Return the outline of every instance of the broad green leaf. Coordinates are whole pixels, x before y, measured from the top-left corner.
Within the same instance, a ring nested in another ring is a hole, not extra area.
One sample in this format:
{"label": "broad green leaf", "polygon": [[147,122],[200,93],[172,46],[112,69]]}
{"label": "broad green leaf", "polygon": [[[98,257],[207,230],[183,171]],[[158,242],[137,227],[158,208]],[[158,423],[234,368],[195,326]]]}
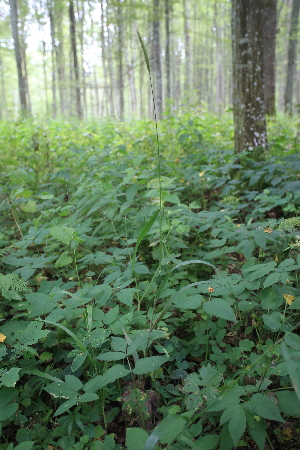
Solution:
{"label": "broad green leaf", "polygon": [[72,375],[66,375],[65,378],[65,382],[67,386],[75,390],[76,391],[80,390],[83,386],[82,382],[76,376]]}
{"label": "broad green leaf", "polygon": [[19,379],[19,371],[22,369],[15,367],[5,373],[2,377],[0,381],[4,386],[9,387],[14,387],[16,383]]}
{"label": "broad green leaf", "polygon": [[140,428],[127,428],[126,431],[126,444],[127,450],[142,450],[142,449],[146,442],[149,436],[148,435],[146,431]]}
{"label": "broad green leaf", "polygon": [[246,418],[243,407],[241,405],[237,405],[235,409],[231,409],[231,416],[229,420],[229,429],[232,440],[236,447],[240,439],[244,433],[246,428]]}
{"label": "broad green leaf", "polygon": [[203,304],[203,310],[208,314],[212,316],[214,316],[225,319],[226,320],[236,322],[236,318],[233,309],[231,308],[226,300],[219,298],[213,298],[212,300]]}
{"label": "broad green leaf", "polygon": [[281,347],[283,356],[285,360],[288,371],[292,385],[299,400],[300,402],[300,377],[298,372],[296,368],[298,366],[298,362],[297,362],[297,366],[292,359],[289,348],[288,348],[284,342],[283,342]]}
{"label": "broad green leaf", "polygon": [[88,382],[83,387],[84,391],[92,392],[96,392],[97,391],[108,384],[113,382],[118,379],[124,377],[131,372],[123,366],[124,365],[116,364],[110,368],[102,375],[98,375]]}
{"label": "broad green leaf", "polygon": [[35,441],[26,441],[21,443],[15,447],[14,446],[14,450],[30,450],[34,447],[35,443]]}
{"label": "broad green leaf", "polygon": [[139,291],[138,289],[132,288],[126,288],[128,289],[123,289],[122,291],[117,293],[117,298],[123,303],[130,307],[132,306],[133,299],[133,295],[134,293]]}
{"label": "broad green leaf", "polygon": [[24,203],[19,206],[23,211],[28,213],[32,213],[36,212],[36,202],[34,200],[30,200],[26,203]]}
{"label": "broad green leaf", "polygon": [[249,411],[245,410],[245,413],[247,421],[247,427],[253,440],[256,442],[260,450],[263,450],[265,446],[266,434],[266,422],[264,418],[257,416]]}
{"label": "broad green leaf", "polygon": [[266,419],[279,421],[280,422],[284,422],[281,416],[277,405],[270,399],[266,396],[260,393],[257,393],[252,396],[250,401],[247,403],[250,407],[257,415]]}
{"label": "broad green leaf", "polygon": [[166,356],[154,356],[150,357],[142,358],[137,361],[136,362],[134,370],[133,368],[133,373],[140,375],[148,373],[150,373],[159,369],[164,363],[168,361],[169,358]]}
{"label": "broad green leaf", "polygon": [[55,226],[50,229],[50,233],[53,238],[65,244],[69,245],[72,239],[74,231],[74,229],[69,227],[65,225],[57,225],[59,226]]}
{"label": "broad green leaf", "polygon": [[283,301],[284,300],[282,296],[277,295],[277,294],[272,287],[267,287],[261,291],[259,295],[259,297],[261,301],[261,305],[263,309],[276,309],[280,306],[282,305]]}
{"label": "broad green leaf", "polygon": [[247,261],[248,260],[249,260],[254,250],[255,246],[253,240],[245,239],[247,240],[243,240],[238,246],[236,250],[238,253],[242,253]]}
{"label": "broad green leaf", "polygon": [[159,424],[153,431],[147,440],[143,450],[153,450],[159,440],[163,444],[171,444],[180,434],[187,423],[189,419],[187,416],[179,415],[169,415],[159,423]]}
{"label": "broad green leaf", "polygon": [[290,391],[284,390],[286,391],[280,391],[276,392],[276,396],[278,397],[278,406],[280,411],[285,414],[289,416],[296,417],[300,417],[300,403],[298,398],[295,392],[294,391]]}
{"label": "broad green leaf", "polygon": [[94,401],[99,399],[99,396],[96,394],[91,392],[87,392],[82,395],[78,397],[78,401],[81,403],[87,402]]}
{"label": "broad green leaf", "polygon": [[273,331],[277,331],[281,328],[282,324],[283,323],[278,322],[274,317],[267,315],[263,314],[265,315],[262,315],[263,320],[265,325],[271,329]]}
{"label": "broad green leaf", "polygon": [[55,417],[61,414],[62,414],[67,411],[69,411],[72,407],[78,403],[78,399],[76,398],[70,398],[61,405],[59,407],[54,414],[54,418]]}
{"label": "broad green leaf", "polygon": [[[212,450],[216,449],[219,441],[220,436],[218,435],[205,435],[207,436],[203,436],[196,440],[195,442],[200,450]],[[222,447],[221,447],[222,449],[224,448]]]}
{"label": "broad green leaf", "polygon": [[290,347],[291,347],[296,350],[300,350],[300,336],[297,335],[297,334],[289,332],[286,332],[284,338],[285,343]]}
{"label": "broad green leaf", "polygon": [[194,295],[181,298],[180,297],[173,301],[173,303],[177,308],[184,309],[195,309],[199,308],[203,301],[203,297],[199,294]]}
{"label": "broad green leaf", "polygon": [[60,267],[64,267],[72,263],[73,260],[72,259],[69,255],[69,253],[70,252],[66,251],[62,253],[56,261],[55,263],[55,267],[60,268]]}
{"label": "broad green leaf", "polygon": [[95,358],[103,361],[115,361],[126,358],[126,353],[120,352],[105,352],[107,353],[102,353]]}
{"label": "broad green leaf", "polygon": [[281,276],[282,275],[278,272],[274,272],[270,274],[269,274],[263,284],[264,288],[271,286],[278,282]]}

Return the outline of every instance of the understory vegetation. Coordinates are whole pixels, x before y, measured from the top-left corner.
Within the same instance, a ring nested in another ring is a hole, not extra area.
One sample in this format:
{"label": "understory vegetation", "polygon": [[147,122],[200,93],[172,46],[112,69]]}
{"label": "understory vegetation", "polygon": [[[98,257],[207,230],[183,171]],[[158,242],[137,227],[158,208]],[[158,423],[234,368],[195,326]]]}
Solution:
{"label": "understory vegetation", "polygon": [[153,121],[141,121],[128,124],[111,121],[84,124],[53,121],[41,124],[29,121],[0,124],[1,166],[0,203],[0,300],[0,396],[1,450],[118,450],[148,450],[168,448],[174,450],[299,449],[300,385],[300,347],[299,324],[300,296],[300,187],[299,128],[295,119],[281,117],[269,122],[270,153],[233,155],[233,127],[230,112],[219,118],[206,113],[165,118],[159,125],[159,153]]}

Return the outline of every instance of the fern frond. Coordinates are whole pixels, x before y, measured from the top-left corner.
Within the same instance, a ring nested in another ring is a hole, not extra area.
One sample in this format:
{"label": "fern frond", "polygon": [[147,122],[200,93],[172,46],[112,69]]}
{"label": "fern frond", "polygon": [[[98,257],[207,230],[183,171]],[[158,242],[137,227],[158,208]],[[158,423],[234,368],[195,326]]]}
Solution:
{"label": "fern frond", "polygon": [[22,292],[31,292],[31,288],[30,288],[25,280],[18,275],[14,274],[5,274],[7,275],[0,274],[0,290],[1,294],[5,294],[9,291]]}
{"label": "fern frond", "polygon": [[284,219],[279,226],[278,229],[291,229],[300,226],[300,217],[294,217],[292,218]]}

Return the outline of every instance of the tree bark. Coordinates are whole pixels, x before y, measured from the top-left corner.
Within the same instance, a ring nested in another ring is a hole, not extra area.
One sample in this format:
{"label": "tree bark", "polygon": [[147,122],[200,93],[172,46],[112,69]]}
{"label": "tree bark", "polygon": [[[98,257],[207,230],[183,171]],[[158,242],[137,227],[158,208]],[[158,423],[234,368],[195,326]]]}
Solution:
{"label": "tree bark", "polygon": [[123,62],[123,48],[124,44],[123,39],[123,26],[122,7],[122,3],[118,0],[117,13],[118,40],[118,71],[117,69],[118,77],[118,82],[119,104],[119,110],[120,120],[123,121],[124,119],[124,85]]}
{"label": "tree bark", "polygon": [[161,66],[160,43],[160,36],[159,5],[159,0],[153,0],[153,52],[154,74],[155,98],[156,110],[157,118],[160,119],[162,118],[163,107],[162,88],[162,71]]}
{"label": "tree bark", "polygon": [[166,102],[170,101],[171,97],[171,70],[170,49],[170,0],[165,0],[165,31],[166,35],[165,50],[165,59],[166,81]]}
{"label": "tree bark", "polygon": [[262,0],[262,20],[263,24],[262,31],[263,45],[264,79],[264,93],[266,112],[269,115],[275,115],[276,111],[275,102],[275,79],[276,57],[275,49],[276,45],[277,19],[277,0]]}
{"label": "tree bark", "polygon": [[232,52],[233,74],[233,107],[235,138],[235,152],[239,153],[245,150],[254,151],[252,150],[266,149],[268,145],[265,115],[264,90],[263,79],[263,57],[262,34],[262,21],[261,0],[232,0],[232,15],[231,19],[232,29]]}
{"label": "tree bark", "polygon": [[10,8],[10,17],[13,37],[15,54],[16,64],[17,65],[18,81],[19,95],[22,115],[24,115],[28,112],[28,108],[26,94],[26,82],[22,67],[22,55],[20,47],[19,39],[18,26],[18,19],[17,0],[9,0]]}
{"label": "tree bark", "polygon": [[190,30],[190,0],[183,0],[184,22],[184,30],[185,52],[185,74],[184,89],[187,100],[188,105],[190,104],[190,100],[192,89],[192,57],[191,53]]}
{"label": "tree bark", "polygon": [[299,17],[300,4],[300,0],[293,0],[292,7],[290,26],[289,38],[288,49],[288,59],[286,80],[285,95],[285,112],[291,115],[293,110],[293,97],[294,81],[294,77],[296,61],[297,39],[297,32]]}
{"label": "tree bark", "polygon": [[70,0],[69,5],[69,9],[70,31],[71,46],[73,61],[73,66],[75,78],[76,105],[77,116],[80,121],[83,117],[81,101],[80,83],[79,70],[76,41],[76,24],[73,0]]}

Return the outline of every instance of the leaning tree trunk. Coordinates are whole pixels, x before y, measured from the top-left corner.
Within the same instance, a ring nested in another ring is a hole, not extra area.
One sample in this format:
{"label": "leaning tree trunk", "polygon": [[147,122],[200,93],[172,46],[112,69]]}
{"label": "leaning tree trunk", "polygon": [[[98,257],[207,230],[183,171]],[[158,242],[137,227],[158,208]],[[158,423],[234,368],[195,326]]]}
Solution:
{"label": "leaning tree trunk", "polygon": [[75,18],[74,5],[73,0],[70,0],[69,5],[69,10],[70,30],[71,48],[72,50],[73,64],[75,79],[76,104],[77,115],[78,119],[82,119],[83,115],[81,101],[80,83],[79,72],[79,68],[77,52],[76,41],[76,23]]}
{"label": "leaning tree trunk", "polygon": [[232,53],[233,75],[233,107],[235,138],[235,152],[239,153],[245,150],[253,151],[267,149],[267,135],[265,115],[264,89],[263,78],[263,56],[262,33],[262,21],[261,0],[232,0],[232,15],[231,19],[232,27]]}
{"label": "leaning tree trunk", "polygon": [[287,75],[286,79],[285,98],[285,112],[291,115],[292,114],[293,96],[294,78],[296,57],[297,39],[297,31],[298,25],[300,4],[300,0],[293,0],[291,16],[291,20],[289,36],[288,53]]}
{"label": "leaning tree trunk", "polygon": [[275,102],[275,79],[276,57],[275,49],[276,45],[277,17],[277,0],[262,0],[262,13],[263,25],[262,29],[264,66],[264,93],[266,113],[269,115],[275,115],[276,111]]}
{"label": "leaning tree trunk", "polygon": [[26,91],[26,82],[25,77],[23,73],[22,66],[22,55],[20,47],[18,28],[18,21],[17,0],[9,0],[10,8],[10,16],[14,45],[16,63],[17,67],[18,79],[19,94],[21,109],[23,115],[28,111]]}
{"label": "leaning tree trunk", "polygon": [[153,57],[154,65],[155,95],[156,111],[158,119],[162,118],[163,105],[162,86],[162,70],[161,66],[160,43],[160,29],[159,24],[160,26],[159,15],[159,0],[153,0]]}

